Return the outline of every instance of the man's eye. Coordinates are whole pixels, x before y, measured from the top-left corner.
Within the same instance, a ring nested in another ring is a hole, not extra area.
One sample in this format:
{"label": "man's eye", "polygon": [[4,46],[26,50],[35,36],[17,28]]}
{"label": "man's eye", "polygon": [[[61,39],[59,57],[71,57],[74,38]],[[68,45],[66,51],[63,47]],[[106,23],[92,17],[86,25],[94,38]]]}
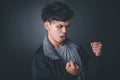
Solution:
{"label": "man's eye", "polygon": [[57,28],[62,28],[62,26],[57,26]]}
{"label": "man's eye", "polygon": [[67,28],[71,27],[69,26],[65,27]]}

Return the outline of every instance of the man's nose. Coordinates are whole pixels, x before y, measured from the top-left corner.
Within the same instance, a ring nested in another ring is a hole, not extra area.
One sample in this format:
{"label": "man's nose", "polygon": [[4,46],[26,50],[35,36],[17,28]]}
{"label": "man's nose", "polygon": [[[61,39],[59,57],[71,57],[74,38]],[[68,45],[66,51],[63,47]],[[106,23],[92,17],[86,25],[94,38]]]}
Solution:
{"label": "man's nose", "polygon": [[68,29],[69,28],[63,27],[62,30],[63,33],[67,33]]}

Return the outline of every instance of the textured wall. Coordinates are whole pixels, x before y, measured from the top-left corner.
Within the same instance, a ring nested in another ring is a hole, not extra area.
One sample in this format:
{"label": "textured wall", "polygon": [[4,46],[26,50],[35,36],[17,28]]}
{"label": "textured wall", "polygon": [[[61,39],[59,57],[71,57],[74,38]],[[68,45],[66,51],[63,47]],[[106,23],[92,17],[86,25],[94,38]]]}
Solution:
{"label": "textured wall", "polygon": [[75,14],[72,20],[72,23],[70,27],[70,31],[68,35],[68,37],[72,39],[74,41],[79,44],[81,44],[85,47],[88,52],[90,48],[90,42],[93,41],[102,41],[104,44],[104,50],[103,48],[104,55],[104,59],[105,65],[104,70],[105,80],[114,79],[118,77],[118,75],[115,75],[116,71],[119,72],[118,67],[120,67],[118,63],[119,59],[120,60],[118,56],[119,55],[118,48],[118,39],[118,35],[119,17],[119,7],[118,2],[107,0],[77,0],[73,2],[73,0],[21,0],[5,0],[3,1],[1,0],[0,5],[0,80],[6,80],[10,79],[15,80],[32,80],[31,75],[31,65],[32,57],[35,52],[42,42],[43,39],[46,34],[46,30],[44,29],[42,21],[40,16],[42,7],[44,3],[54,1],[62,1],[68,3],[75,12]]}

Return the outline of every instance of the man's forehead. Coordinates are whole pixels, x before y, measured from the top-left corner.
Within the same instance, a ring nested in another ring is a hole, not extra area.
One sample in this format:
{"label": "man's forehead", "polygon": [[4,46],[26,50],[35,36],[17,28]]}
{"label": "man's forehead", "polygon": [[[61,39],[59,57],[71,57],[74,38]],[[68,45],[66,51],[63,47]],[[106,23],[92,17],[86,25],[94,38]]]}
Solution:
{"label": "man's forehead", "polygon": [[60,25],[69,25],[70,23],[70,21],[58,21],[54,20],[50,22],[53,24]]}

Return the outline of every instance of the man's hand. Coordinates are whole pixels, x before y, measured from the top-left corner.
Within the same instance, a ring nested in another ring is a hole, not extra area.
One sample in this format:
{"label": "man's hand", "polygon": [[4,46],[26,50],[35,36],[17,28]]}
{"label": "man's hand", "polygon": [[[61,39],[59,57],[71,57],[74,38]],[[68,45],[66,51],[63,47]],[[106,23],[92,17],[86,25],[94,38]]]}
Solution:
{"label": "man's hand", "polygon": [[100,56],[102,53],[102,46],[103,46],[101,42],[91,42],[91,45],[93,53],[97,56]]}
{"label": "man's hand", "polygon": [[80,70],[80,67],[72,61],[68,61],[70,62],[67,62],[66,67],[66,71],[71,74],[74,75],[75,75],[79,74]]}

